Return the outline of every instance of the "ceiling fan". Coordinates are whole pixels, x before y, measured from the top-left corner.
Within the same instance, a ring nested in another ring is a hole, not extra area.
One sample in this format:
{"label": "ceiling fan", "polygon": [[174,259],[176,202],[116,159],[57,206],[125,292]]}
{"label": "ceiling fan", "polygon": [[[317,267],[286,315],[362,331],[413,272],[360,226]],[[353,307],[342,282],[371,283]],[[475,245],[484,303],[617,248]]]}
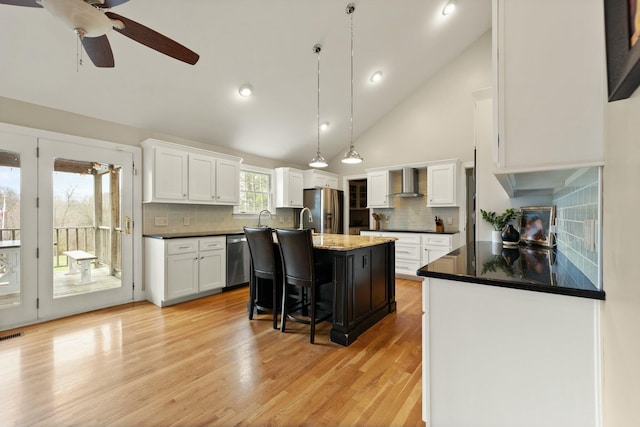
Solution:
{"label": "ceiling fan", "polygon": [[198,61],[200,55],[171,39],[143,25],[110,11],[111,8],[127,2],[129,0],[0,0],[0,4],[30,7],[43,8],[59,19],[77,34],[87,54],[96,67],[114,67],[114,57],[107,35],[114,30],[150,48],[169,56],[192,65]]}

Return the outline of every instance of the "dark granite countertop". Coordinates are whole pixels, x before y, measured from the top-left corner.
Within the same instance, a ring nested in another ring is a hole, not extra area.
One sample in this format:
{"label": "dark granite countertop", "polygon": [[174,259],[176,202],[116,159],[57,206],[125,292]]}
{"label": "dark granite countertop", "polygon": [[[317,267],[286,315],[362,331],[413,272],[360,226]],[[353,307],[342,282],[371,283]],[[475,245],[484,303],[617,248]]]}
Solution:
{"label": "dark granite countertop", "polygon": [[158,233],[144,234],[143,237],[162,239],[186,238],[195,237],[203,237],[244,234],[244,230],[227,230],[223,231],[206,231],[186,232]]}
{"label": "dark granite countertop", "polygon": [[446,256],[420,268],[416,274],[420,276],[511,288],[604,300],[605,292],[599,289],[562,254],[553,248],[521,246],[511,249],[503,248],[501,244],[496,245],[491,242],[476,242],[475,245],[466,245],[453,251]]}
{"label": "dark granite countertop", "polygon": [[434,230],[419,230],[415,229],[411,230],[401,229],[387,229],[375,230],[368,229],[359,231],[363,231],[381,232],[404,233],[421,233],[426,234],[424,233],[431,234],[456,234],[460,231],[450,231],[446,230],[446,228],[444,232],[437,232]]}

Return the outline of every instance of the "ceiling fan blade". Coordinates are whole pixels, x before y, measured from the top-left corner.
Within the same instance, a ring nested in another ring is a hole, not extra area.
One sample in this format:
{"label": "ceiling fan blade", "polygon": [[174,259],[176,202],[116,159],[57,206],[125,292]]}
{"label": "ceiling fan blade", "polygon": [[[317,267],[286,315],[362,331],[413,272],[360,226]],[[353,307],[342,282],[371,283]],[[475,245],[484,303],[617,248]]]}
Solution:
{"label": "ceiling fan blade", "polygon": [[112,8],[121,4],[128,2],[130,0],[104,0],[104,3],[100,4],[96,4],[96,8],[97,7],[101,9],[105,9]]}
{"label": "ceiling fan blade", "polygon": [[82,37],[82,44],[87,54],[96,67],[114,67],[114,56],[110,44],[106,35],[104,35],[97,37]]}
{"label": "ceiling fan blade", "polygon": [[105,15],[112,19],[121,21],[124,25],[122,29],[114,26],[114,30],[150,48],[169,56],[192,65],[198,61],[199,55],[191,50],[171,39],[143,25],[112,12],[105,12]]}
{"label": "ceiling fan blade", "polygon": [[38,3],[34,0],[0,0],[0,4],[28,7],[35,7],[42,8],[43,6]]}

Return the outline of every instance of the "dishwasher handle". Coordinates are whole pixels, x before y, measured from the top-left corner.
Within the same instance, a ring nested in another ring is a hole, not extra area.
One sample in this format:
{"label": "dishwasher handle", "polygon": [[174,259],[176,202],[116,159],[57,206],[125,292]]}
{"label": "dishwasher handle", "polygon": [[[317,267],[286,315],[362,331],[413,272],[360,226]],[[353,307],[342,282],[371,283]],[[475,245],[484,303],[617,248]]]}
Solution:
{"label": "dishwasher handle", "polygon": [[246,236],[227,236],[227,244],[246,242],[247,240]]}

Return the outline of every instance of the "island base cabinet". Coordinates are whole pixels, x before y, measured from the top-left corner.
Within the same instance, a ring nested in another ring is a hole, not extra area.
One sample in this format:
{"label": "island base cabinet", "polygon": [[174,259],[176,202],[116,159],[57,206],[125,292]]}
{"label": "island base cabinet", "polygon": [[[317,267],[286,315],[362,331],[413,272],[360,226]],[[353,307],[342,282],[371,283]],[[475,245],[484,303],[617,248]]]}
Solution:
{"label": "island base cabinet", "polygon": [[393,269],[395,254],[393,241],[386,244],[345,251],[331,251],[334,272],[333,319],[333,327],[330,333],[331,341],[347,346],[356,340],[359,335],[389,313],[395,311],[396,307],[395,298],[395,277]]}
{"label": "island base cabinet", "polygon": [[600,381],[601,375],[599,321],[600,301],[589,299],[432,278],[423,280],[423,301],[425,313],[423,317],[423,414],[428,426],[521,427],[600,427]]}

